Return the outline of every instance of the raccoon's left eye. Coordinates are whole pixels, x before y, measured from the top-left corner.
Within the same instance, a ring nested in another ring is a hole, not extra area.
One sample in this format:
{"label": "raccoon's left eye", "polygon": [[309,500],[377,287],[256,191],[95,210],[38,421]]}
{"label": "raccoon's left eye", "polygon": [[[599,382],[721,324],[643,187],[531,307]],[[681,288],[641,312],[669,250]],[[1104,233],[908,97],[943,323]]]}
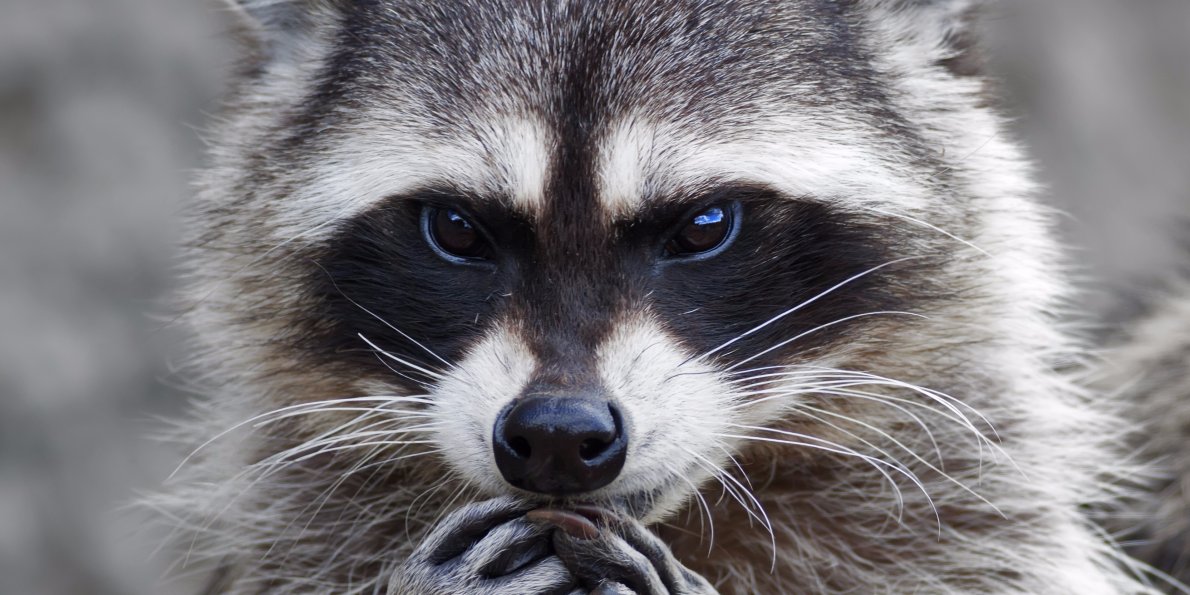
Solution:
{"label": "raccoon's left eye", "polygon": [[488,258],[488,245],[483,236],[473,223],[465,216],[456,210],[448,208],[427,207],[422,211],[423,231],[428,243],[449,259],[455,261],[465,261],[482,260]]}
{"label": "raccoon's left eye", "polygon": [[726,245],[732,238],[739,208],[737,202],[712,206],[696,213],[687,219],[682,226],[666,244],[666,251],[671,256],[691,256],[711,253]]}

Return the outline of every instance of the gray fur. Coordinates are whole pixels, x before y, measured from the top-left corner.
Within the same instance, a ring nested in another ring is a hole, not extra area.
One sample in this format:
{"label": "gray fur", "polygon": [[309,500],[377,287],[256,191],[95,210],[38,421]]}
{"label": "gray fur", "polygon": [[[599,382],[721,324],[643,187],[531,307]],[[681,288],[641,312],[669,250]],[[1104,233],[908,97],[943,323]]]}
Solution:
{"label": "gray fur", "polygon": [[[1156,477],[1150,492],[1140,494],[1111,524],[1122,532],[1131,553],[1185,584],[1190,584],[1190,286],[1180,283],[1152,305],[1148,312],[1128,325],[1129,331],[1107,355],[1103,374],[1097,383],[1104,391],[1116,391],[1129,407],[1130,416],[1137,422],[1137,432],[1129,439],[1143,459],[1157,462],[1154,469]],[[1170,585],[1169,592],[1178,592]]]}
{"label": "gray fur", "polygon": [[[320,325],[308,289],[335,226],[393,194],[441,180],[505,196],[532,220],[548,199],[515,184],[539,173],[523,147],[566,145],[553,131],[576,116],[566,98],[582,98],[584,142],[633,157],[608,159],[606,211],[615,213],[651,199],[650,190],[739,174],[876,223],[892,255],[915,263],[890,291],[930,290],[932,297],[911,304],[913,316],[867,318],[857,332],[787,362],[821,382],[847,380],[841,391],[807,390],[787,379],[748,378],[770,398],[752,400],[709,359],[683,352],[644,316],[624,318],[603,349],[604,368],[621,373],[625,404],[637,418],[675,416],[674,430],[641,447],[673,447],[667,456],[629,455],[645,493],[601,492],[590,497],[639,516],[625,536],[651,523],[666,551],[649,558],[622,536],[561,552],[566,572],[692,573],[689,592],[756,593],[1141,593],[1154,591],[1086,517],[1082,507],[1113,502],[1115,481],[1131,473],[1114,450],[1121,423],[1104,397],[1082,391],[1055,368],[1077,358],[1081,348],[1057,322],[1069,289],[1048,213],[1036,203],[1028,165],[988,101],[983,79],[954,65],[974,2],[865,0],[558,2],[390,1],[338,8],[328,3],[248,2],[263,51],[229,101],[191,219],[187,316],[201,337],[195,367],[208,393],[181,434],[200,448],[155,504],[185,537],[186,569],[220,568],[225,593],[521,592],[552,587],[561,570],[519,591],[489,583],[475,570],[520,530],[498,528],[479,537],[454,566],[425,556],[437,539],[457,533],[490,498],[531,499],[500,483],[485,452],[483,415],[516,389],[535,364],[518,346],[516,320],[500,321],[457,362],[427,370],[433,381],[424,394],[405,394],[386,378],[309,356],[299,346]],[[698,374],[666,384],[684,359],[696,359]],[[688,387],[687,402],[663,400],[673,385]],[[619,184],[640,169],[640,185]],[[391,363],[401,373],[417,362]]]}

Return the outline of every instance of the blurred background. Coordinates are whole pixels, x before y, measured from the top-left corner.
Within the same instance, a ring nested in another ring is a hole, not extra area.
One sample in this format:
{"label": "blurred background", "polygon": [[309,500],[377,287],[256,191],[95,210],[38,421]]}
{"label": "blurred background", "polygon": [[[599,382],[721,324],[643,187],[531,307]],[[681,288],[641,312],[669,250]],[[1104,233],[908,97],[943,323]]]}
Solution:
{"label": "blurred background", "polygon": [[[151,584],[161,570],[145,560],[151,545],[127,538],[137,527],[116,508],[169,475],[176,458],[144,437],[155,427],[154,416],[177,414],[184,395],[170,384],[170,364],[178,359],[181,332],[162,322],[162,299],[170,289],[178,211],[188,198],[191,173],[201,162],[200,128],[216,107],[234,56],[232,44],[222,36],[227,16],[215,0],[4,0],[0,27],[0,595],[148,594],[168,592]],[[1096,291],[1087,294],[1087,308],[1101,314],[1119,310],[1118,296],[1153,286],[1190,263],[1178,245],[1190,232],[1190,0],[1007,0],[1006,14],[989,22],[994,68],[1005,80],[1020,134],[1031,146],[1054,206],[1066,213],[1063,231]]]}

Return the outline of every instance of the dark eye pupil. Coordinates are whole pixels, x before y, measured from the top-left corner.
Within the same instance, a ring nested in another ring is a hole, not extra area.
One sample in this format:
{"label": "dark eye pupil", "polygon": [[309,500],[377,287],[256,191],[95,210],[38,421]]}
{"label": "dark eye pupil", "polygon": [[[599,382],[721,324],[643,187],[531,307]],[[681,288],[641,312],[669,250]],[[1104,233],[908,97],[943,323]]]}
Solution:
{"label": "dark eye pupil", "polygon": [[484,248],[484,244],[479,234],[472,224],[463,216],[454,210],[446,209],[437,209],[433,213],[431,221],[431,228],[433,239],[441,249],[450,254],[462,257],[472,258],[481,256]]}
{"label": "dark eye pupil", "polygon": [[701,253],[711,250],[719,246],[726,238],[730,230],[730,218],[726,209],[722,207],[712,207],[698,214],[676,235],[668,248],[671,253],[677,255]]}

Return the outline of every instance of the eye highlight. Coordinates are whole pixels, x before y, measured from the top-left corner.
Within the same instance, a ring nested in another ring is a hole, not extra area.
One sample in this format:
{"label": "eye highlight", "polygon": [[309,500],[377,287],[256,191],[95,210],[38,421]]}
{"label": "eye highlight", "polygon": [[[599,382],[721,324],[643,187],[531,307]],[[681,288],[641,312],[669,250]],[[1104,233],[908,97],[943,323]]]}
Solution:
{"label": "eye highlight", "polygon": [[451,208],[425,207],[422,216],[422,226],[426,241],[442,255],[453,261],[463,261],[486,260],[489,255],[489,247],[484,237],[472,222],[460,212]]}
{"label": "eye highlight", "polygon": [[677,257],[702,255],[715,252],[728,244],[734,235],[739,207],[737,203],[728,203],[708,207],[690,216],[665,246],[667,255]]}

